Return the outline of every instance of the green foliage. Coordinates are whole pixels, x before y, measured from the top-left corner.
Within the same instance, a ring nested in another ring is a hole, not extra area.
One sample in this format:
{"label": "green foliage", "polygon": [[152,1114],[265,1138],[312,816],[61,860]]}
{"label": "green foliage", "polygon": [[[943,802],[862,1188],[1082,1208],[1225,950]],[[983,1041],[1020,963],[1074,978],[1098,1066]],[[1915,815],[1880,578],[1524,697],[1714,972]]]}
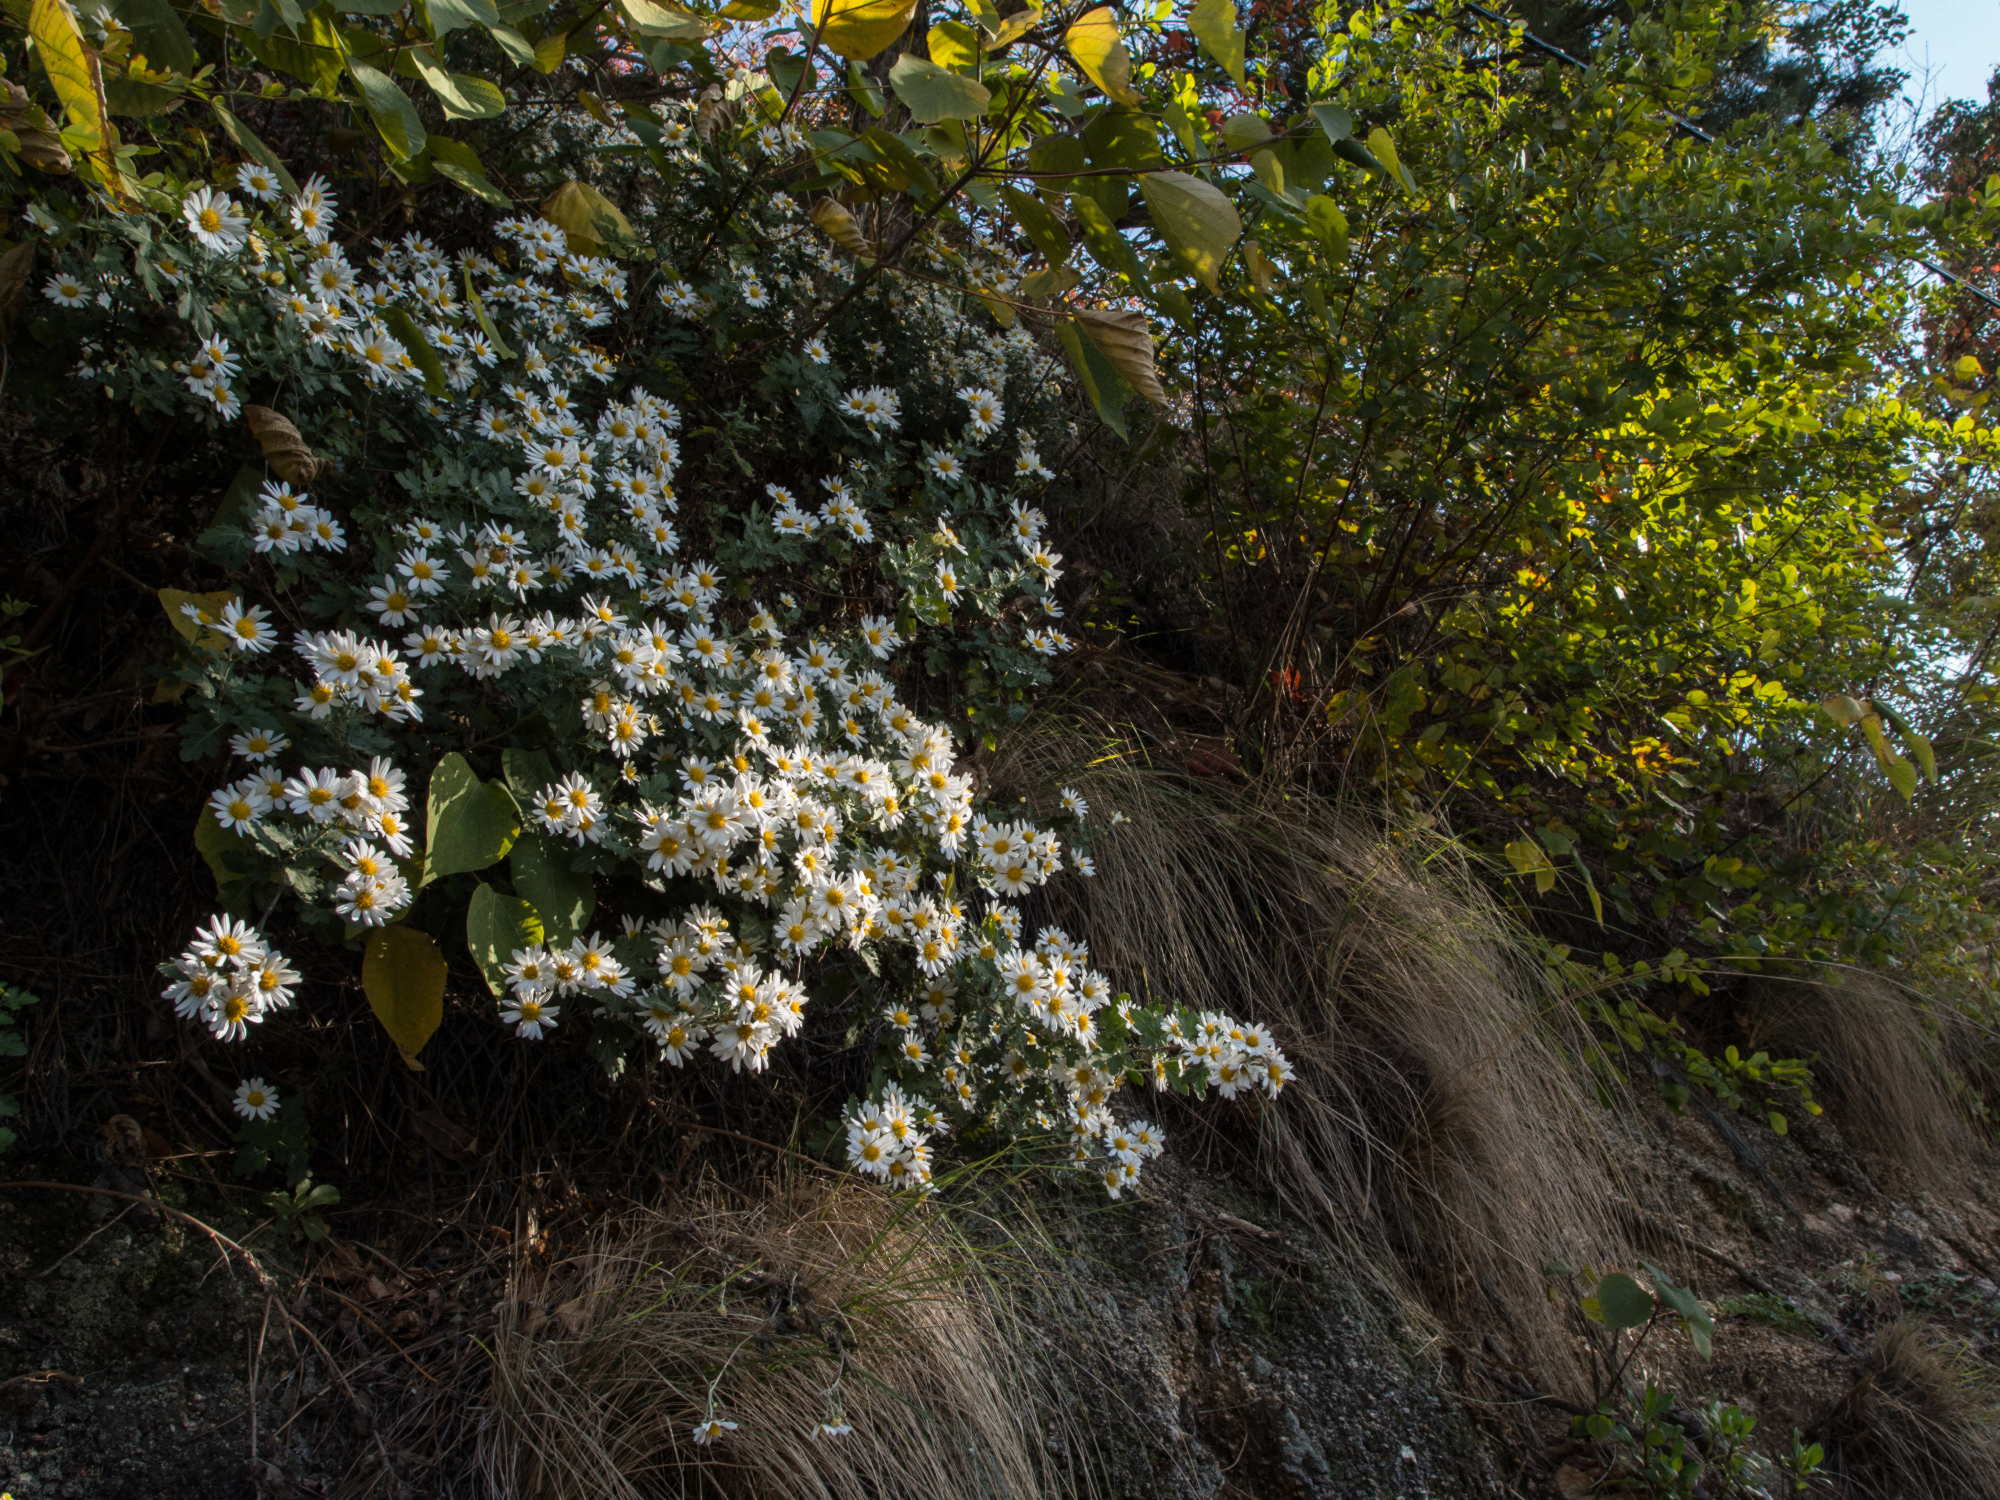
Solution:
{"label": "green foliage", "polygon": [[334,1185],[323,1183],[315,1184],[309,1176],[300,1178],[289,1191],[275,1191],[266,1195],[264,1201],[266,1210],[286,1233],[300,1237],[309,1243],[321,1243],[329,1237],[330,1231],[323,1212],[339,1204],[342,1195]]}
{"label": "green foliage", "polygon": [[1824,1452],[1794,1431],[1788,1451],[1770,1455],[1753,1446],[1757,1421],[1736,1405],[1712,1400],[1687,1410],[1691,1403],[1650,1379],[1636,1392],[1626,1376],[1644,1343],[1661,1326],[1678,1325],[1704,1359],[1712,1353],[1713,1320],[1697,1298],[1652,1265],[1645,1266],[1651,1290],[1624,1272],[1607,1272],[1577,1304],[1588,1322],[1607,1331],[1591,1339],[1600,1379],[1591,1407],[1573,1417],[1572,1432],[1598,1446],[1609,1469],[1600,1484],[1615,1477],[1616,1488],[1665,1500],[1693,1500],[1697,1496],[1751,1496],[1806,1492],[1823,1462]]}
{"label": "green foliage", "polygon": [[[20,1012],[39,1002],[39,997],[13,986],[0,984],[0,1059],[14,1059],[26,1056],[26,1040],[21,1034]],[[16,1141],[16,1133],[4,1122],[19,1116],[19,1099],[11,1092],[0,1088],[0,1152],[6,1152]],[[6,1072],[0,1072],[0,1080],[6,1080]]]}

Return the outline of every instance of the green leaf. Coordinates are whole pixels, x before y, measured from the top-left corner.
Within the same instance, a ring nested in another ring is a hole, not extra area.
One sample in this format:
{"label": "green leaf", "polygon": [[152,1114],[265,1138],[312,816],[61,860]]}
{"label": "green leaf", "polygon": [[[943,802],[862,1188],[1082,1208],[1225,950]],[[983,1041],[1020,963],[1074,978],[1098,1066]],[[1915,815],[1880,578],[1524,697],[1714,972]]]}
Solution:
{"label": "green leaf", "polygon": [[540,834],[529,832],[517,842],[508,861],[514,889],[531,903],[540,916],[550,944],[568,944],[584,932],[595,909],[595,891],[590,877],[569,867],[563,847]]}
{"label": "green leaf", "polygon": [[487,27],[488,33],[513,63],[522,67],[535,67],[540,71],[549,71],[539,68],[539,51],[519,31],[504,25]]}
{"label": "green leaf", "polygon": [[393,157],[398,160],[409,160],[423,151],[428,137],[415,106],[393,79],[370,64],[349,56],[346,63],[366,109]]}
{"label": "green leaf", "polygon": [[[431,163],[436,172],[469,193],[499,208],[507,209],[513,206],[512,200],[485,176],[483,163],[471,147],[453,139],[432,135],[428,144]],[[512,354],[492,327],[483,303],[472,289],[467,276],[467,294],[482,327],[501,358],[511,358]]]}
{"label": "green leaf", "polygon": [[1352,137],[1354,125],[1352,113],[1342,107],[1327,103],[1319,103],[1312,106],[1312,114],[1329,141],[1336,145]]}
{"label": "green leaf", "polygon": [[1657,1268],[1645,1263],[1644,1268],[1653,1283],[1660,1300],[1680,1314],[1697,1351],[1704,1359],[1712,1355],[1713,1319],[1690,1290],[1676,1284]]}
{"label": "green leaf", "polygon": [[1110,6],[1100,6],[1083,15],[1067,29],[1064,35],[1065,46],[1087,77],[1110,97],[1132,108],[1140,108],[1140,98],[1132,87],[1130,58],[1119,36],[1116,12]]}
{"label": "green leaf", "polygon": [[1389,176],[1389,168],[1361,142],[1350,138],[1344,138],[1333,141],[1333,150],[1338,157],[1364,169],[1374,176]]}
{"label": "green leaf", "polygon": [[565,32],[553,32],[541,38],[533,47],[533,65],[537,72],[550,74],[560,65],[568,50],[569,34]]}
{"label": "green leaf", "polygon": [[572,180],[559,186],[540,207],[542,216],[563,229],[572,252],[593,255],[631,253],[636,243],[635,231],[623,212],[595,187]]}
{"label": "green leaf", "polygon": [[1003,49],[1035,27],[1042,19],[1042,8],[1035,5],[1031,5],[1000,21],[993,33],[993,50]]}
{"label": "green leaf", "polygon": [[1079,192],[1072,195],[1070,207],[1082,230],[1084,241],[1093,258],[1108,271],[1124,275],[1135,289],[1143,294],[1149,289],[1149,279],[1130,240],[1118,231],[1105,210],[1095,198]]}
{"label": "green leaf", "polygon": [[1912,801],[1918,785],[1918,770],[1912,762],[1898,755],[1893,757],[1884,767],[1885,774],[1893,787],[1906,801]]}
{"label": "green leaf", "polygon": [[848,83],[847,90],[851,98],[872,117],[879,118],[885,113],[886,103],[881,90],[867,75],[858,62],[849,62],[847,72]]}
{"label": "green leaf", "polygon": [[702,17],[673,5],[664,4],[657,0],[617,0],[618,9],[623,13],[632,29],[643,35],[678,42],[696,42],[704,40],[713,33],[714,25]]}
{"label": "green leaf", "polygon": [[815,203],[810,212],[811,221],[847,253],[867,263],[879,257],[879,250],[870,242],[849,210],[834,198],[824,198]]}
{"label": "green leaf", "polygon": [[439,63],[429,47],[415,47],[408,50],[408,55],[417,72],[442,102],[448,119],[486,119],[504,114],[506,107],[505,96],[496,84],[473,75],[449,73]]}
{"label": "green leaf", "polygon": [[1218,291],[1221,263],[1242,233],[1241,221],[1229,199],[1213,184],[1185,173],[1164,171],[1147,173],[1140,178],[1140,188],[1152,213],[1154,224],[1175,254],[1213,291]]}
{"label": "green leaf", "polygon": [[[507,344],[494,324],[482,299],[473,284],[470,265],[462,267],[465,296],[482,331],[491,343],[496,354],[503,360],[514,359],[514,352]],[[511,767],[505,771],[512,786]],[[506,763],[505,756],[512,752],[504,752],[503,757],[503,768]],[[433,141],[434,154],[438,142]],[[443,144],[456,145],[455,141]],[[533,796],[531,788],[527,796]]]}
{"label": "green leaf", "polygon": [[1189,29],[1203,49],[1222,67],[1240,88],[1245,85],[1245,35],[1238,23],[1234,0],[1195,0],[1188,17]]}
{"label": "green leaf", "polygon": [[1613,1272],[1603,1277],[1596,1288],[1595,1297],[1600,1320],[1613,1329],[1625,1330],[1642,1327],[1652,1319],[1656,1305],[1654,1297],[1629,1275]]}
{"label": "green leaf", "polygon": [[210,98],[210,106],[225,134],[246,155],[273,173],[287,193],[297,193],[297,184],[282,161],[260,137],[218,101]]}
{"label": "green leaf", "polygon": [[1076,321],[1066,321],[1058,327],[1058,334],[1081,384],[1102,421],[1121,438],[1128,438],[1125,409],[1128,392],[1115,368],[1095,346],[1084,337]]}
{"label": "green leaf", "polygon": [[454,752],[442,757],[432,771],[427,797],[427,840],[423,877],[424,884],[444,876],[484,869],[506,855],[521,828],[518,806],[509,791],[500,783],[481,782],[461,754]]}
{"label": "green leaf", "polygon": [[426,0],[431,35],[439,40],[459,29],[472,28],[490,29],[502,26],[502,19],[493,0]]}
{"label": "green leaf", "polygon": [[541,789],[559,779],[554,763],[545,751],[509,746],[502,751],[502,769],[503,779],[519,805],[525,806],[534,802]]}
{"label": "green leaf", "polygon": [[198,66],[195,45],[185,24],[168,0],[112,0],[111,9],[115,18],[133,34],[135,51],[155,69],[168,69],[184,75],[193,73]]}
{"label": "green leaf", "polygon": [[917,122],[928,124],[944,120],[974,119],[982,114],[991,98],[990,91],[977,81],[940,67],[928,60],[906,53],[899,57],[889,73],[891,86]]}
{"label": "green leaf", "polygon": [[1164,168],[1165,164],[1159,145],[1158,121],[1141,112],[1120,107],[1100,109],[1081,132],[1080,139],[1090,165],[1096,168],[1120,168],[1135,172]]}
{"label": "green leaf", "polygon": [[171,625],[187,641],[198,644],[207,644],[214,634],[203,629],[202,623],[188,617],[183,611],[183,606],[194,605],[207,620],[219,619],[221,609],[238,596],[235,590],[225,590],[196,594],[170,588],[160,588],[156,595]]}
{"label": "green leaf", "polygon": [[425,933],[401,924],[375,930],[367,941],[362,967],[363,989],[372,1010],[411,1068],[421,1068],[414,1058],[440,1026],[447,968],[436,942]]}
{"label": "green leaf", "polygon": [[1061,221],[1043,202],[1031,194],[1012,186],[1003,186],[1000,191],[1002,198],[1028,236],[1052,266],[1060,266],[1066,261],[1070,248],[1069,238],[1063,229]]}
{"label": "green leaf", "polygon": [[1406,194],[1415,195],[1417,188],[1414,179],[1401,162],[1391,138],[1383,127],[1377,126],[1370,130],[1367,140],[1368,147],[1403,188]]}
{"label": "green leaf", "polygon": [[1241,151],[1271,140],[1273,135],[1269,121],[1259,114],[1253,112],[1234,115],[1225,120],[1221,128],[1221,135],[1225,144],[1233,150]]}
{"label": "green leaf", "polygon": [[916,0],[814,0],[811,17],[820,40],[841,56],[854,61],[868,61],[896,42],[908,27],[916,9]]}
{"label": "green leaf", "polygon": [[1308,225],[1327,248],[1329,260],[1336,267],[1344,264],[1349,254],[1349,227],[1345,215],[1333,200],[1323,195],[1314,194],[1307,199],[1306,216]]}
{"label": "green leaf", "polygon": [[391,333],[405,345],[412,359],[423,375],[427,391],[434,396],[442,396],[449,390],[442,361],[413,317],[404,307],[392,305],[381,310],[378,315]]}
{"label": "green leaf", "polygon": [[197,850],[212,873],[219,894],[226,894],[228,887],[247,876],[241,862],[249,847],[241,837],[222,826],[205,807],[198,818],[193,841]]}
{"label": "green leaf", "polygon": [[496,998],[509,992],[503,969],[516,949],[539,947],[545,940],[544,926],[535,906],[528,901],[502,894],[484,882],[478,885],[468,905],[466,921],[466,944]]}

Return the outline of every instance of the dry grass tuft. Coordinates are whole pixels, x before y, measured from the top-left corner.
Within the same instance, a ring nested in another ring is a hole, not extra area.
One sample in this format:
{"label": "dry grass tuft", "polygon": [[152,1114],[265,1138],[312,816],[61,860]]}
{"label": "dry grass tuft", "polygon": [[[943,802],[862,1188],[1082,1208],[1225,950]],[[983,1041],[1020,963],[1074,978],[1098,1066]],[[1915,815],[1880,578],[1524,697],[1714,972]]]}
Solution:
{"label": "dry grass tuft", "polygon": [[1920,1184],[1951,1187],[1980,1152],[1981,1138],[1964,1105],[1969,1090],[1954,1059],[1969,1025],[1955,1010],[1926,1008],[1904,989],[1874,976],[1846,970],[1827,980],[1775,986],[1761,992],[1754,1010],[1759,1042],[1790,1054],[1814,1058],[1814,1073],[1842,1125],[1862,1146],[1889,1160]]}
{"label": "dry grass tuft", "polygon": [[[1511,1325],[1528,1363],[1551,1375],[1570,1370],[1566,1312],[1548,1297],[1544,1267],[1553,1260],[1616,1261],[1621,1243],[1608,1208],[1616,1183],[1581,1052],[1587,1040],[1579,1020],[1456,849],[1436,836],[1394,837],[1314,800],[1154,769],[1101,725],[1090,733],[1023,732],[1004,745],[996,776],[1017,788],[1078,787],[1096,811],[1098,878],[1067,884],[1069,907],[1052,913],[1091,943],[1096,960],[1121,983],[1159,1003],[1221,1009],[1273,1025],[1298,1071],[1296,1083],[1261,1113],[1260,1163],[1269,1184],[1361,1274],[1379,1263],[1386,1242],[1440,1315],[1461,1327]],[[1103,815],[1116,808],[1131,821],[1110,831]]]}
{"label": "dry grass tuft", "polygon": [[[1045,1431],[1065,1432],[1068,1419],[1043,1407],[992,1258],[973,1251],[936,1208],[853,1183],[780,1178],[747,1198],[710,1188],[696,1200],[627,1216],[603,1227],[590,1251],[541,1271],[519,1273],[492,1353],[491,1418],[479,1446],[483,1474],[493,1493],[528,1500],[629,1500],[690,1496],[831,1500],[920,1495],[930,1500],[1020,1500],[1079,1492],[1069,1476],[1055,1472]],[[712,1381],[716,1412],[741,1426],[713,1446],[695,1446],[690,1429],[707,1414]],[[814,1439],[813,1428],[837,1406],[856,1429],[846,1438]]]}
{"label": "dry grass tuft", "polygon": [[1861,1500],[2000,1500],[2000,1390],[1992,1371],[1906,1322],[1882,1330],[1868,1352],[1855,1385],[1821,1424],[1822,1439],[1848,1496]]}

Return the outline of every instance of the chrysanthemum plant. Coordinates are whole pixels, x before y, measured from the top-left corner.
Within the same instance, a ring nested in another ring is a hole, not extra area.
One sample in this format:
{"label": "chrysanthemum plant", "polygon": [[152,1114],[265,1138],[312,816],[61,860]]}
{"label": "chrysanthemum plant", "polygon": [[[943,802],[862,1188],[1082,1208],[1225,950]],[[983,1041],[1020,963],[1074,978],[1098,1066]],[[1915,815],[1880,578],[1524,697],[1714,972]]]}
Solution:
{"label": "chrysanthemum plant", "polygon": [[[300,923],[361,946],[364,991],[389,1033],[412,1058],[440,1023],[450,957],[463,950],[489,990],[494,1020],[531,1044],[579,1031],[612,1067],[642,1055],[754,1073],[810,1020],[820,975],[862,965],[868,983],[836,985],[834,1025],[882,1043],[881,1088],[849,1111],[847,1156],[858,1170],[902,1187],[928,1184],[935,1136],[969,1119],[1056,1134],[1115,1197],[1160,1148],[1160,1131],[1113,1108],[1120,1087],[1276,1091],[1289,1069],[1269,1035],[1224,1015],[1158,1013],[1116,992],[1072,935],[1026,928],[1020,902],[1052,878],[1088,878],[1087,807],[1070,792],[1039,821],[982,805],[953,725],[911,705],[928,694],[952,717],[1018,710],[1067,642],[1037,493],[1062,430],[1061,374],[1013,312],[1030,268],[974,219],[898,245],[899,275],[838,204],[805,211],[779,184],[821,158],[792,122],[806,74],[781,54],[722,83],[655,47],[690,87],[614,115],[599,102],[555,115],[530,166],[559,185],[536,212],[492,216],[478,243],[449,254],[421,235],[363,244],[345,234],[337,188],[317,174],[300,183],[256,146],[221,180],[141,181],[112,214],[53,198],[33,211],[54,261],[37,314],[77,347],[74,375],[112,400],[256,440],[200,545],[233,586],[161,597],[188,647],[176,677],[189,713],[188,755],[233,757],[198,826],[226,906],[166,968],[168,1001],[223,1042],[239,1041],[291,1002],[302,976],[263,932],[281,896]],[[904,60],[891,77],[914,113],[939,81]],[[612,173],[642,161],[613,207]]]}

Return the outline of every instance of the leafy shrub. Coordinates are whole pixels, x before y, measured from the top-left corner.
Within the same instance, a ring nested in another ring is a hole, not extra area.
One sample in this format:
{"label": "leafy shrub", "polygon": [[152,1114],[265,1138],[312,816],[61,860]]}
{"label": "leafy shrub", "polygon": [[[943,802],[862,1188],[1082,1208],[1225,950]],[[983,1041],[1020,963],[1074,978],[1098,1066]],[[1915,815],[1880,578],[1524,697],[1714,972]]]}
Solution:
{"label": "leafy shrub", "polygon": [[[1070,1156],[1119,1194],[1161,1146],[1157,1127],[1111,1114],[1119,1085],[1276,1092],[1289,1068],[1270,1036],[1215,1012],[1148,1010],[1115,993],[1082,944],[1056,928],[1027,936],[1018,901],[1064,870],[1089,875],[1087,806],[1068,796],[1056,831],[982,807],[949,728],[909,705],[927,672],[988,717],[1014,712],[1067,640],[1053,623],[1060,566],[1031,498],[1057,418],[1051,367],[1024,330],[994,331],[968,299],[921,286],[854,283],[844,317],[812,316],[805,293],[846,272],[785,194],[737,193],[730,253],[701,272],[701,232],[681,209],[715,173],[754,186],[759,137],[741,155],[683,152],[628,218],[596,186],[573,177],[549,196],[544,216],[501,219],[491,248],[448,254],[419,234],[348,255],[331,189],[315,179],[289,193],[252,163],[234,173],[234,192],[192,185],[175,215],[50,220],[59,265],[43,291],[78,348],[77,376],[120,404],[220,422],[243,414],[266,462],[237,473],[202,547],[237,587],[161,596],[188,646],[176,675],[190,717],[186,754],[236,757],[197,835],[227,906],[165,970],[176,1011],[232,1042],[292,1002],[302,974],[247,915],[282,892],[310,931],[365,942],[364,988],[392,1037],[413,1056],[439,1023],[446,958],[410,915],[457,924],[506,1024],[528,1041],[579,1029],[610,1068],[649,1052],[678,1068],[699,1052],[754,1074],[829,992],[849,1033],[881,1044],[880,1088],[847,1119],[852,1164],[899,1186],[929,1181],[931,1138],[972,1118],[1067,1136]],[[975,239],[981,286],[1007,286],[1019,263]],[[639,144],[615,127],[593,149]]]}

